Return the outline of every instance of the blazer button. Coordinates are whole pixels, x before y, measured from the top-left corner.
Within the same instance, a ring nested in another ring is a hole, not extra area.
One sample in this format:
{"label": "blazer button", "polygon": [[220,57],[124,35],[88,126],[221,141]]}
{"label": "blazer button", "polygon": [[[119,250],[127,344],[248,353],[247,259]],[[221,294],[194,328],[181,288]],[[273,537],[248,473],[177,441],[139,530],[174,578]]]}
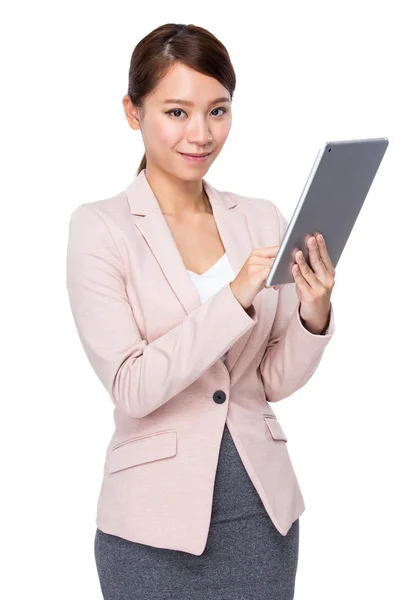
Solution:
{"label": "blazer button", "polygon": [[226,394],[222,390],[218,390],[213,394],[213,398],[216,403],[220,404],[225,402],[226,398]]}

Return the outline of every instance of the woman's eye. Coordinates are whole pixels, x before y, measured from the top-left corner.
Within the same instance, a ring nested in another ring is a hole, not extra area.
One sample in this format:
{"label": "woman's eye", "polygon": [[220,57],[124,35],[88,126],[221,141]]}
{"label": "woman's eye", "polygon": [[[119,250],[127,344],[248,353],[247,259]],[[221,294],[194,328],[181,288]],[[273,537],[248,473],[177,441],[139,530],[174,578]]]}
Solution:
{"label": "woman's eye", "polygon": [[[168,111],[167,110],[166,114],[173,114],[173,116],[177,116],[172,113],[177,113],[186,112],[181,109],[172,109]],[[217,111],[221,110],[223,111],[223,115],[219,115],[222,116],[227,112],[227,109],[223,107],[219,107],[214,109],[213,110],[213,111]]]}
{"label": "woman's eye", "polygon": [[219,111],[217,110],[222,110],[224,115],[227,111],[227,109],[223,107],[219,107],[212,110],[214,110]]}
{"label": "woman's eye", "polygon": [[181,109],[173,109],[168,111],[167,110],[166,114],[171,114],[181,112],[185,112]]}

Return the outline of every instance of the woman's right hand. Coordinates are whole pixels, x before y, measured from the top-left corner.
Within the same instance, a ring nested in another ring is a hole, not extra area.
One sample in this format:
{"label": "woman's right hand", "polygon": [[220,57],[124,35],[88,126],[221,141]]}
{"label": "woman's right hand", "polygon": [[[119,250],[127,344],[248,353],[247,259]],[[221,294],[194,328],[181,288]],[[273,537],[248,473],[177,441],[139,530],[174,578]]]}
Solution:
{"label": "woman's right hand", "polygon": [[[234,295],[244,309],[249,308],[257,294],[265,287],[265,282],[280,245],[254,249],[249,256],[234,280],[230,283],[230,287]],[[274,289],[278,289],[281,286],[273,286]]]}

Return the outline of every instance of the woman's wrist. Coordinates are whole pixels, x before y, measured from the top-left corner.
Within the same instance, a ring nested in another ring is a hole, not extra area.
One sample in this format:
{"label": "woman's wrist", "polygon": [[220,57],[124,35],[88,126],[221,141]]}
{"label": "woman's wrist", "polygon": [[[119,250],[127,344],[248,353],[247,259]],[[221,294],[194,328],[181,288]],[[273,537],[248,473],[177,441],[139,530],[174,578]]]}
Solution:
{"label": "woman's wrist", "polygon": [[315,335],[325,335],[327,334],[330,322],[331,314],[331,309],[330,307],[326,323],[324,327],[322,326],[317,327],[316,325],[308,322],[304,320],[301,316],[300,311],[301,305],[300,305],[298,310],[301,323],[306,330]]}

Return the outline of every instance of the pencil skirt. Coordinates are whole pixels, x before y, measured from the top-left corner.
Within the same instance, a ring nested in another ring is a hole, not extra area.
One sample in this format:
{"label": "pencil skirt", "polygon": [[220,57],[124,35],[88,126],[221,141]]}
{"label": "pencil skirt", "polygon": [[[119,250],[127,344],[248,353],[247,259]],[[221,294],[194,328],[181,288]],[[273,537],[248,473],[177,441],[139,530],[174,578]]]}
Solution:
{"label": "pencil skirt", "polygon": [[244,467],[226,424],[221,443],[214,487],[212,512],[207,544],[203,554],[198,556],[182,551],[155,547],[134,542],[96,529],[94,541],[94,553],[100,585],[104,600],[293,600],[298,560],[299,538],[299,519],[295,519],[285,537],[276,529],[265,509]]}

